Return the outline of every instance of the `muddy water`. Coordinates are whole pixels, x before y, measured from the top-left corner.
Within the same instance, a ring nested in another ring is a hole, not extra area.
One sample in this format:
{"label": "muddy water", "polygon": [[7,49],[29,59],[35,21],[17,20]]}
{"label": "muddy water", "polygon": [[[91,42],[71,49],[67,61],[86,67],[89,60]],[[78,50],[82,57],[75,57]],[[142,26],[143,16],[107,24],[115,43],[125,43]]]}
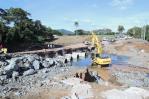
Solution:
{"label": "muddy water", "polygon": [[[125,56],[118,55],[114,54],[104,54],[102,55],[103,57],[107,56],[111,58],[112,60],[112,64],[121,65],[128,64],[128,61],[129,57]],[[91,66],[92,60],[90,56],[90,54],[88,57],[80,59],[77,61],[72,63],[73,66],[86,67],[87,67]]]}

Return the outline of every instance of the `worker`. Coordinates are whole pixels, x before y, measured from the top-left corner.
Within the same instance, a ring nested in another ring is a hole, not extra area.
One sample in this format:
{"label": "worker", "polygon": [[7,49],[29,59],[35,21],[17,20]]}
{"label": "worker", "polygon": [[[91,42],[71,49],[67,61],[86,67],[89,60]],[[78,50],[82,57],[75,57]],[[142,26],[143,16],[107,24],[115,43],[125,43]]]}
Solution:
{"label": "worker", "polygon": [[70,59],[71,67],[72,65],[73,59],[72,55]]}

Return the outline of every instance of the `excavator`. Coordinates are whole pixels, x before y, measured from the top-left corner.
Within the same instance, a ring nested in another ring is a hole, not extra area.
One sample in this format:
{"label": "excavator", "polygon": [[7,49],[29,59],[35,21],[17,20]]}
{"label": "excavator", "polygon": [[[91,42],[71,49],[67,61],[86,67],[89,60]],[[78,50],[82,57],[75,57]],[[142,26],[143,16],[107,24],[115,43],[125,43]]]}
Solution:
{"label": "excavator", "polygon": [[98,66],[99,64],[100,67],[105,66],[109,66],[111,63],[111,58],[107,57],[103,57],[102,55],[103,51],[101,43],[98,39],[97,35],[95,35],[92,31],[91,40],[93,47],[94,45],[95,51],[92,56],[92,66]]}

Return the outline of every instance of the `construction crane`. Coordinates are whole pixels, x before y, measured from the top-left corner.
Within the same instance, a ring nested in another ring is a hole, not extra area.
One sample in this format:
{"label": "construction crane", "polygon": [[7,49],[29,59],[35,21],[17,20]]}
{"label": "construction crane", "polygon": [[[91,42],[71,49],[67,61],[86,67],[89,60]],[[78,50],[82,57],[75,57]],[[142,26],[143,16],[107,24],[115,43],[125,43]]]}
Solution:
{"label": "construction crane", "polygon": [[103,57],[102,55],[103,51],[101,43],[98,39],[98,38],[92,31],[91,39],[92,43],[95,48],[95,52],[93,54],[92,59],[92,63],[93,67],[95,65],[100,65],[101,67],[104,66],[109,66],[110,63],[111,65],[111,58],[107,57]]}

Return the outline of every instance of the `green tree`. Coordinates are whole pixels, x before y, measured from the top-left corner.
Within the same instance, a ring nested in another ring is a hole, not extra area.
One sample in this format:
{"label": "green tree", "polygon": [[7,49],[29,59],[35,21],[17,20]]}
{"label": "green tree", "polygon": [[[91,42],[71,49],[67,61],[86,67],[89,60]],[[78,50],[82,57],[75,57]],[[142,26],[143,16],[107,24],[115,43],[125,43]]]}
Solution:
{"label": "green tree", "polygon": [[77,33],[79,35],[85,35],[85,34],[84,30],[80,29],[78,30],[76,30],[75,33]]}
{"label": "green tree", "polygon": [[62,35],[63,34],[59,32],[43,25],[40,20],[33,21],[29,16],[30,16],[30,13],[20,8],[11,8],[7,9],[0,9],[0,34],[2,42],[6,43],[10,47],[15,44],[21,45],[23,43],[35,43],[39,42],[42,43],[47,37],[51,39],[52,41],[53,37],[53,34],[60,35]]}
{"label": "green tree", "polygon": [[53,30],[52,33],[53,35],[57,35],[61,36],[64,35],[60,32],[56,30]]}
{"label": "green tree", "polygon": [[127,34],[136,38],[141,38],[141,34],[142,30],[140,27],[135,27],[128,29]]}
{"label": "green tree", "polygon": [[118,27],[118,31],[120,34],[125,30],[124,26],[120,25]]}

